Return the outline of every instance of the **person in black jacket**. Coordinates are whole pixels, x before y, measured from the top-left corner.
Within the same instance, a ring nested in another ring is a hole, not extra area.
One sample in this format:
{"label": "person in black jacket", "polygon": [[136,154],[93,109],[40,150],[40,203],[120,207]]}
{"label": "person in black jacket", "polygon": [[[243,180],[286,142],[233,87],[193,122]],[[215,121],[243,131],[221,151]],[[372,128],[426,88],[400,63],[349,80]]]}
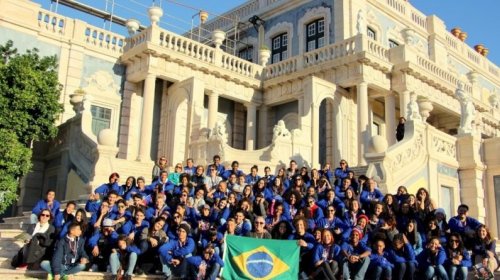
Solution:
{"label": "person in black jacket", "polygon": [[406,119],[404,117],[400,117],[399,122],[396,129],[396,137],[397,141],[401,141],[404,137],[405,131],[405,123]]}
{"label": "person in black jacket", "polygon": [[84,238],[80,238],[82,234],[81,224],[77,223],[72,223],[69,227],[68,234],[62,239],[58,241],[54,254],[51,261],[45,260],[40,264],[41,268],[48,272],[49,278],[52,276],[54,280],[58,280],[67,275],[75,274],[85,269],[86,265],[88,262],[88,257],[84,249],[85,242]]}

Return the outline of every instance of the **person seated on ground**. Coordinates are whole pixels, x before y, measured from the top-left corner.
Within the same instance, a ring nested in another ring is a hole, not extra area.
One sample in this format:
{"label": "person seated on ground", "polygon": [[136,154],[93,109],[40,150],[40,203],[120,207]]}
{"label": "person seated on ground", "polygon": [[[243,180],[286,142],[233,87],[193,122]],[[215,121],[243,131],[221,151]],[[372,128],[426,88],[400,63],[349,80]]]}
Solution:
{"label": "person seated on ground", "polygon": [[118,274],[119,269],[125,271],[120,279],[123,280],[131,280],[135,266],[137,261],[137,257],[140,251],[135,245],[130,245],[130,239],[125,235],[120,235],[117,240],[116,247],[112,249],[110,255],[109,260],[111,271],[111,279],[115,280],[119,279]]}
{"label": "person seated on ground", "polygon": [[144,229],[149,227],[149,222],[145,220],[145,216],[144,212],[140,209],[138,209],[135,214],[134,218],[128,221],[121,227],[117,229],[117,234],[122,234],[128,237],[129,243],[134,245],[139,246],[141,239],[141,234]]}
{"label": "person seated on ground", "polygon": [[114,191],[118,194],[120,193],[121,189],[120,185],[119,184],[119,179],[120,177],[118,173],[114,172],[109,177],[109,182],[101,185],[94,190],[94,194],[98,194],[99,196],[103,197],[107,196],[109,192]]}
{"label": "person seated on ground", "polygon": [[371,279],[375,280],[386,279],[392,279],[392,272],[395,266],[390,262],[388,260],[388,254],[386,250],[386,245],[384,240],[379,239],[372,243],[374,244],[373,248],[374,250],[370,256],[370,264],[368,270],[371,276],[372,275]]}
{"label": "person seated on ground", "polygon": [[470,250],[472,249],[476,230],[482,225],[479,221],[474,218],[468,216],[469,206],[462,204],[458,206],[457,211],[458,215],[450,219],[448,223],[450,228],[450,232],[456,232],[460,234],[465,245],[466,249]]}
{"label": "person seated on ground", "polygon": [[161,172],[164,171],[166,172],[168,167],[167,164],[167,160],[165,156],[161,156],[155,165],[152,170],[152,180],[153,182],[157,180],[159,177]]}
{"label": "person seated on ground", "polygon": [[139,178],[138,176],[136,183],[137,183],[136,187],[132,189],[126,194],[125,194],[124,198],[127,202],[131,200],[133,200],[134,195],[138,194],[142,197],[141,198],[147,197],[151,192],[150,190],[147,190],[144,177],[140,176]]}
{"label": "person seated on ground", "polygon": [[181,163],[177,163],[174,168],[174,172],[172,172],[169,174],[168,175],[168,181],[172,183],[175,186],[179,184],[180,182],[180,175],[183,174],[183,167]]}
{"label": "person seated on ground", "polygon": [[243,171],[238,169],[239,167],[239,162],[237,161],[233,161],[231,165],[231,169],[226,170],[221,174],[220,172],[219,175],[225,180],[226,180],[231,176],[229,175],[234,174],[238,177],[243,174],[244,174]]}
{"label": "person seated on ground", "polygon": [[56,236],[59,234],[63,227],[66,223],[70,223],[74,218],[74,217],[73,213],[76,207],[76,203],[73,201],[68,201],[65,208],[63,211],[59,211],[55,214],[54,218],[53,225],[56,231]]}
{"label": "person seated on ground", "polygon": [[458,276],[458,278],[463,280],[467,279],[468,271],[471,266],[472,266],[471,257],[469,253],[465,248],[460,236],[458,233],[451,233],[446,248],[447,260],[445,263],[445,267],[447,267],[449,279],[455,280],[455,277]]}
{"label": "person seated on ground", "polygon": [[432,237],[428,242],[426,247],[417,257],[418,268],[422,277],[427,280],[433,279],[433,277],[437,277],[442,280],[449,280],[448,275],[444,266],[446,259],[446,254],[444,250],[441,246],[440,241],[438,237]]}
{"label": "person seated on ground", "polygon": [[360,195],[360,201],[362,205],[362,208],[368,213],[372,213],[373,207],[373,206],[376,202],[380,202],[382,201],[384,196],[380,190],[378,189],[376,181],[373,179],[369,179],[368,182],[368,188],[367,190],[363,190]]}
{"label": "person seated on ground", "polygon": [[334,174],[335,179],[334,184],[336,186],[342,186],[343,180],[349,176],[348,174],[350,170],[348,164],[346,160],[342,159],[339,164],[340,166],[335,169]]}
{"label": "person seated on ground", "polygon": [[357,227],[354,227],[351,232],[350,240],[342,245],[342,254],[343,256],[342,263],[343,279],[365,279],[365,275],[370,263],[370,259],[371,249],[365,245],[365,243],[361,242],[363,235],[362,230]]}
{"label": "person seated on ground", "polygon": [[[153,221],[158,217],[165,211],[170,211],[169,207],[166,203],[166,198],[165,194],[159,193],[158,194],[155,201],[154,206],[155,207],[148,207],[145,213],[147,221]],[[138,209],[137,208],[136,212],[140,210]]]}
{"label": "person seated on ground", "polygon": [[135,177],[132,176],[128,176],[124,184],[120,186],[120,189],[118,193],[122,198],[126,198],[130,192],[137,190]]}
{"label": "person seated on ground", "polygon": [[496,253],[496,240],[492,238],[490,233],[488,229],[485,225],[481,225],[477,230],[476,236],[472,252],[472,260],[474,264],[480,264],[486,261],[486,263],[490,271],[495,271],[499,268],[500,263],[499,259]]}
{"label": "person seated on ground", "polygon": [[93,213],[90,218],[89,223],[92,228],[96,229],[100,228],[102,224],[105,219],[109,219],[112,221],[113,214],[110,205],[108,198],[100,203],[100,206],[98,211]]}
{"label": "person seated on ground", "polygon": [[131,214],[128,210],[128,208],[126,204],[126,200],[121,199],[116,203],[117,209],[117,211],[111,214],[111,217],[115,226],[115,230],[120,228],[132,218]]}
{"label": "person seated on ground", "polygon": [[85,269],[89,259],[85,251],[85,239],[81,238],[82,232],[81,225],[78,223],[71,223],[68,227],[67,235],[57,242],[55,250],[51,260],[44,260],[40,265],[43,270],[47,271],[48,274],[47,279],[52,279],[57,280],[62,279],[66,279],[65,277],[79,272]]}
{"label": "person seated on ground", "polygon": [[410,220],[404,233],[412,247],[414,249],[415,255],[417,255],[423,251],[422,238],[420,233],[418,232],[417,227],[417,222],[414,220]]}
{"label": "person seated on ground", "polygon": [[46,254],[47,253],[52,253],[51,248],[55,239],[55,228],[50,223],[52,215],[50,209],[42,209],[38,215],[38,222],[29,226],[25,240],[24,239],[25,244],[12,261],[11,265],[19,270],[33,269],[37,269],[40,263]]}
{"label": "person seated on ground", "polygon": [[39,215],[42,210],[47,209],[51,212],[52,217],[55,217],[60,210],[60,202],[56,200],[55,199],[55,191],[51,189],[49,189],[46,193],[46,198],[38,201],[35,205],[32,210],[32,213],[30,217],[31,224],[36,224],[39,220]]}
{"label": "person seated on ground", "polygon": [[264,217],[260,216],[257,216],[254,221],[254,226],[253,231],[249,232],[246,233],[246,236],[255,238],[260,239],[270,239],[272,238],[270,233],[265,229],[265,222]]}
{"label": "person seated on ground", "polygon": [[300,247],[300,260],[299,267],[300,265],[299,271],[302,272],[306,271],[310,267],[308,261],[306,261],[312,254],[312,250],[316,244],[315,237],[311,233],[307,232],[308,226],[307,219],[302,216],[298,216],[294,221],[295,232],[288,237],[289,240],[297,240],[297,243]]}
{"label": "person seated on ground", "polygon": [[69,226],[74,223],[79,224],[82,232],[82,234],[80,238],[85,239],[90,235],[89,228],[89,223],[87,217],[86,211],[83,209],[78,209],[75,214],[75,218],[73,220],[66,223],[64,225],[59,233],[58,239],[63,239],[67,234],[69,230]]}
{"label": "person seated on ground", "polygon": [[335,240],[333,235],[329,228],[322,228],[321,231],[321,242],[316,245],[313,250],[312,262],[314,269],[310,277],[317,279],[323,279],[334,280],[338,278],[339,269],[338,264],[340,260],[340,256],[341,248],[335,244]]}
{"label": "person seated on ground", "polygon": [[272,238],[272,239],[283,240],[288,240],[288,238],[292,233],[292,228],[289,222],[287,221],[282,221],[277,224],[278,225],[273,226],[273,228],[271,232]]}
{"label": "person seated on ground", "polygon": [[203,188],[205,187],[205,177],[206,179],[204,167],[202,165],[198,165],[196,168],[196,172],[195,173],[191,175],[191,182],[196,189]]}
{"label": "person seated on ground", "polygon": [[183,167],[183,173],[185,173],[189,175],[190,177],[194,175],[195,174],[197,169],[195,165],[194,164],[194,160],[192,158],[188,158],[186,161],[186,166]]}
{"label": "person seated on ground", "polygon": [[168,238],[166,234],[163,229],[165,225],[166,221],[163,217],[157,217],[149,228],[144,228],[141,233],[140,238],[140,250],[141,258],[139,259],[138,266],[136,270],[137,274],[147,273],[154,272],[156,267],[155,268],[155,264],[159,263],[158,250],[164,243],[168,241]]}
{"label": "person seated on ground", "polygon": [[109,257],[111,253],[111,250],[115,245],[118,239],[118,235],[114,228],[113,221],[112,219],[107,218],[102,221],[102,226],[96,230],[87,242],[88,254],[90,258],[90,263],[92,264],[91,271],[106,271],[107,265],[109,261]]}
{"label": "person seated on ground", "polygon": [[[169,174],[165,171],[161,171],[159,176],[157,180],[154,181],[149,185],[146,188],[149,197],[153,197],[155,193],[163,193],[167,194],[172,195],[174,188],[175,184],[171,181],[168,178]],[[149,200],[148,203],[152,201],[153,200]]]}
{"label": "person seated on ground", "polygon": [[163,267],[162,271],[167,278],[171,276],[181,278],[181,279],[186,278],[187,274],[187,263],[186,259],[192,256],[195,249],[195,243],[193,239],[189,237],[190,231],[190,226],[186,223],[181,223],[177,229],[177,236],[161,246],[159,249],[160,259]]}
{"label": "person seated on ground", "polygon": [[388,248],[388,260],[394,265],[393,272],[394,279],[401,280],[405,279],[409,280],[413,280],[415,276],[416,266],[417,265],[415,252],[414,252],[413,248],[404,234],[398,234],[394,236],[392,243],[392,248]]}
{"label": "person seated on ground", "polygon": [[189,269],[190,275],[188,279],[211,280],[215,280],[219,274],[220,270],[224,265],[223,261],[217,253],[216,253],[213,245],[209,243],[205,248],[200,256],[192,256],[186,259],[190,267]]}
{"label": "person seated on ground", "polygon": [[258,174],[258,166],[256,165],[254,165],[251,167],[250,174],[246,175],[245,178],[245,185],[247,184],[252,185],[256,184],[259,179],[261,178]]}

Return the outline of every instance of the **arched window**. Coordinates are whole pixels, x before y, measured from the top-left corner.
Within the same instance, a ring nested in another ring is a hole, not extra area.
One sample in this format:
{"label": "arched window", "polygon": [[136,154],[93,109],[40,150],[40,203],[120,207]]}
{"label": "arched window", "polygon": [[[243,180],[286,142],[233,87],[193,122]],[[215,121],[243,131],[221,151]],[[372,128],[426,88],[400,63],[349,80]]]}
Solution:
{"label": "arched window", "polygon": [[321,18],[307,24],[306,31],[307,29],[306,38],[306,52],[311,51],[324,46],[325,42],[325,22],[323,18]]}
{"label": "arched window", "polygon": [[368,37],[374,40],[377,40],[377,36],[375,35],[377,35],[375,30],[369,27],[367,27],[367,33]]}
{"label": "arched window", "polygon": [[286,33],[282,33],[272,38],[272,59],[271,63],[275,63],[284,60],[288,58],[288,34]]}

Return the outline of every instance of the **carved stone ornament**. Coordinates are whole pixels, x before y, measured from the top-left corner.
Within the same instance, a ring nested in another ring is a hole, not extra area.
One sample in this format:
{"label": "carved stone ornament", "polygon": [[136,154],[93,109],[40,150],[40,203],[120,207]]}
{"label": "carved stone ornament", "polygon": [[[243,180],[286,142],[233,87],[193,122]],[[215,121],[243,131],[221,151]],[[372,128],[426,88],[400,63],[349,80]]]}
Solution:
{"label": "carved stone ornament", "polygon": [[412,121],[420,120],[418,121],[422,120],[420,113],[419,106],[417,102],[417,95],[414,93],[413,92],[410,96],[410,101],[407,106],[408,106],[408,109],[407,120],[414,120]]}
{"label": "carved stone ornament", "polygon": [[85,88],[86,92],[94,93],[115,94],[115,95],[119,93],[119,86],[115,82],[112,75],[108,72],[104,71],[96,71],[93,75],[86,79],[87,85]]}
{"label": "carved stone ornament", "polygon": [[357,27],[357,34],[366,34],[367,29],[367,25],[365,15],[363,9],[360,9],[358,13],[357,20],[356,29]]}
{"label": "carved stone ornament", "polygon": [[273,137],[272,141],[275,142],[276,140],[287,139],[285,140],[290,140],[291,135],[288,129],[286,128],[285,123],[283,120],[279,120],[277,124],[274,126],[273,131]]}
{"label": "carved stone ornament", "polygon": [[458,134],[468,134],[473,132],[473,122],[476,114],[475,109],[470,97],[464,90],[464,83],[461,81],[459,81],[457,90],[456,90],[455,94],[460,103],[461,107],[461,115],[460,126],[458,130]]}

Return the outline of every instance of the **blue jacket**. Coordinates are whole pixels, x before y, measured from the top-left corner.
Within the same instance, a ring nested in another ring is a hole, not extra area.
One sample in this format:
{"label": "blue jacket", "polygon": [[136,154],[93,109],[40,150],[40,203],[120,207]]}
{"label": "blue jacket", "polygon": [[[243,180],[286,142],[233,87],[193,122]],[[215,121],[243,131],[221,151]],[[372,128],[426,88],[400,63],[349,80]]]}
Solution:
{"label": "blue jacket", "polygon": [[134,221],[133,220],[129,220],[118,229],[117,231],[119,234],[123,234],[128,235],[132,232],[134,232],[134,238],[136,241],[140,239],[140,236],[144,228],[149,228],[149,222],[145,220],[144,219],[139,227],[136,226]]}
{"label": "blue jacket", "polygon": [[189,257],[193,252],[195,248],[195,243],[192,238],[188,237],[183,245],[178,239],[174,239],[164,244],[159,248],[159,252],[162,257],[168,262],[175,258],[182,258]]}
{"label": "blue jacket", "polygon": [[467,231],[471,230],[476,231],[478,227],[482,225],[479,221],[471,217],[466,217],[466,221],[463,225],[458,216],[455,216],[450,219],[448,224],[450,228],[451,232],[456,232],[460,234],[464,234]]}
{"label": "blue jacket", "polygon": [[[67,236],[57,242],[55,250],[52,258],[51,265],[52,270],[53,274],[60,274],[62,269],[61,270],[62,265],[66,265],[79,264],[81,259],[84,258],[89,259],[84,249],[85,242],[85,238],[78,238],[77,242],[76,251],[76,255],[70,248],[69,242],[69,238]],[[74,262],[71,261],[74,260]]]}
{"label": "blue jacket", "polygon": [[446,260],[446,255],[445,251],[441,248],[439,248],[437,254],[437,255],[432,258],[431,257],[429,248],[424,250],[417,256],[418,268],[423,271],[428,267],[431,266],[444,265],[444,264]]}
{"label": "blue jacket", "polygon": [[[460,266],[470,268],[472,265],[471,257],[468,251],[464,249],[460,254],[462,255],[462,260],[460,264]],[[447,265],[453,265],[451,260],[456,252],[450,252],[450,250],[446,250],[447,255],[447,259],[445,263]]]}
{"label": "blue jacket", "polygon": [[382,201],[384,196],[380,190],[378,189],[376,189],[372,192],[368,191],[362,191],[360,195],[360,201],[365,207],[371,203],[369,202],[376,201]]}
{"label": "blue jacket", "polygon": [[307,232],[302,236],[300,236],[296,233],[292,234],[287,238],[290,240],[298,240],[302,239],[307,243],[307,247],[300,247],[301,253],[304,253],[308,251],[313,249],[316,244],[316,241],[313,235]]}
{"label": "blue jacket", "polygon": [[375,253],[370,255],[370,266],[375,267],[380,267],[384,269],[391,268],[391,269],[394,268],[394,264],[391,263],[388,259],[388,253],[384,251],[383,255],[380,255]]}
{"label": "blue jacket", "polygon": [[38,215],[42,210],[46,209],[50,209],[51,212],[53,217],[55,217],[58,211],[59,213],[60,209],[60,202],[56,200],[53,201],[52,208],[49,208],[48,205],[47,201],[44,199],[43,200],[39,200],[33,208],[32,211],[32,213]]}
{"label": "blue jacket", "polygon": [[75,217],[71,214],[67,215],[67,217],[64,216],[65,211],[58,211],[55,216],[54,219],[53,223],[54,227],[58,230],[61,230],[64,225],[65,224],[72,221],[74,218]]}
{"label": "blue jacket", "polygon": [[336,197],[332,200],[334,201],[328,201],[327,199],[323,199],[317,202],[318,207],[319,206],[325,211],[327,210],[328,206],[333,205],[338,213],[343,213],[344,209],[345,209],[345,205],[342,201],[342,200],[337,197]]}
{"label": "blue jacket", "polygon": [[350,170],[349,168],[345,168],[347,169],[344,171],[339,167],[340,168],[336,168],[334,174],[334,175],[337,180],[338,178],[336,186],[342,186],[342,183],[343,179],[347,178],[349,174],[348,174]]}
{"label": "blue jacket", "polygon": [[108,183],[103,184],[94,190],[94,193],[98,194],[102,197],[107,196],[108,193],[112,190],[116,191],[119,195],[121,191],[121,187],[116,182],[111,185]]}
{"label": "blue jacket", "polygon": [[371,252],[371,249],[363,242],[359,242],[357,246],[353,246],[353,245],[347,242],[346,242],[342,244],[342,251],[346,252],[348,255],[352,255],[352,254],[356,255],[360,255],[368,251],[369,252]]}
{"label": "blue jacket", "polygon": [[313,266],[321,260],[325,261],[330,260],[334,260],[338,262],[340,261],[340,256],[341,248],[337,244],[333,244],[327,252],[322,244],[318,244],[314,247],[313,252],[312,264]]}
{"label": "blue jacket", "polygon": [[111,234],[106,237],[100,232],[101,231],[96,230],[87,242],[88,245],[91,249],[98,245],[101,238],[108,239],[106,240],[110,243],[109,244],[108,246],[112,246],[112,247],[117,243],[119,235],[118,234],[116,231],[111,232]]}
{"label": "blue jacket", "polygon": [[416,260],[416,256],[412,246],[408,243],[405,243],[401,249],[397,250],[393,248],[391,248],[387,250],[388,255],[388,259],[392,264],[400,263],[413,262],[411,263],[417,264]]}

